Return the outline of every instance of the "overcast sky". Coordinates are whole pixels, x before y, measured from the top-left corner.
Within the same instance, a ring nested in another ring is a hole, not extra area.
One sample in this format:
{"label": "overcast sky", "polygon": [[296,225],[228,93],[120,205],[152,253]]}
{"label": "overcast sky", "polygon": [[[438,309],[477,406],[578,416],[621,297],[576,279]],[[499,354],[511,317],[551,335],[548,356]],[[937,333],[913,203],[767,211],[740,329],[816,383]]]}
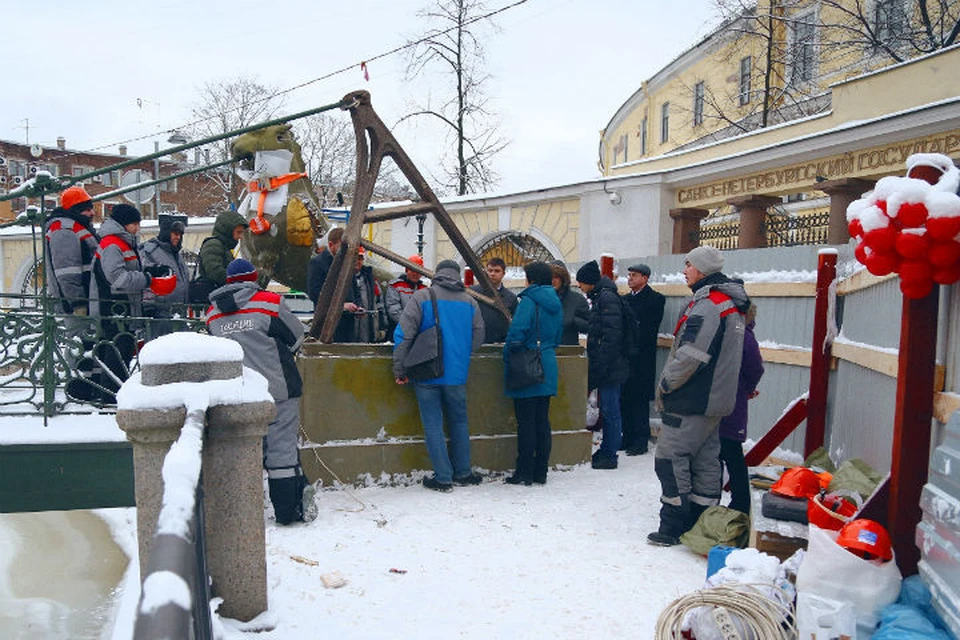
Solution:
{"label": "overcast sky", "polygon": [[[365,82],[359,64],[415,38],[425,25],[417,13],[429,0],[355,0],[316,2],[285,0],[154,0],[150,2],[49,0],[35,5],[28,2],[7,3],[4,9],[5,88],[0,99],[0,139],[24,142],[28,117],[30,141],[52,146],[60,135],[71,149],[115,151],[117,143],[149,134],[148,140],[128,144],[132,153],[150,153],[155,138],[165,147],[166,131],[191,120],[190,111],[201,85],[247,75],[283,91],[353,64],[353,69],[288,93],[283,112],[290,113],[335,102],[352,89],[370,90],[374,107],[388,127],[403,116],[412,100],[445,95],[439,80],[413,85],[403,82],[404,57],[398,53],[369,64],[370,80]],[[599,133],[618,107],[650,76],[705,34],[717,20],[713,0],[529,0],[496,16],[496,31],[485,23],[474,31],[485,40],[491,79],[486,88],[509,146],[495,161],[494,170],[501,175],[499,193],[561,185],[596,177]],[[396,126],[394,134],[429,180],[438,155],[438,142],[424,122]],[[487,11],[511,4],[517,0],[486,0]]]}

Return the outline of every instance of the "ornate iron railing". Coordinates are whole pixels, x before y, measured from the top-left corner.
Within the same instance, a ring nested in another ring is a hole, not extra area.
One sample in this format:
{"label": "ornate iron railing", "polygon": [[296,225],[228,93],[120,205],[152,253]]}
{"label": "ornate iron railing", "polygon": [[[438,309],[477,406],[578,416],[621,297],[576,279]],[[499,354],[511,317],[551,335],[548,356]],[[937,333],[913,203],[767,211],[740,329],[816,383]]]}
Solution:
{"label": "ornate iron railing", "polygon": [[[768,247],[826,244],[828,240],[829,220],[829,212],[825,211],[802,215],[788,215],[769,213],[763,221],[763,231],[766,237]],[[739,249],[739,220],[730,220],[713,224],[707,223],[701,226],[698,236],[700,244],[710,245],[722,250]]]}
{"label": "ornate iron railing", "polygon": [[118,314],[107,317],[76,316],[53,312],[55,301],[42,296],[19,294],[0,294],[3,310],[0,314],[0,411],[9,414],[43,415],[47,417],[62,413],[89,412],[91,406],[102,409],[115,407],[116,393],[123,381],[139,368],[137,354],[143,342],[172,331],[205,331],[199,310],[188,306],[171,307],[171,318],[130,317]]}

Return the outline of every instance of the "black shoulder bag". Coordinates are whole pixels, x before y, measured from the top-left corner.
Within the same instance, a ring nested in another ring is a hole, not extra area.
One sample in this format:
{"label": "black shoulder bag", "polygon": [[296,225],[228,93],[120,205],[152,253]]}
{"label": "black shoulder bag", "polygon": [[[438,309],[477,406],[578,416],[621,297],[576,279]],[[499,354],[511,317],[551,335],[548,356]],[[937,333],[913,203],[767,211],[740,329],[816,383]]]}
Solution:
{"label": "black shoulder bag", "polygon": [[540,344],[539,315],[539,307],[535,305],[535,323],[536,349],[522,349],[514,351],[508,351],[506,385],[509,390],[516,390],[543,383],[545,376],[543,368]]}
{"label": "black shoulder bag", "polygon": [[440,377],[444,374],[443,359],[443,343],[435,292],[430,288],[429,293],[435,321],[433,326],[417,334],[412,345],[404,358],[403,364],[407,377],[416,381],[435,379]]}

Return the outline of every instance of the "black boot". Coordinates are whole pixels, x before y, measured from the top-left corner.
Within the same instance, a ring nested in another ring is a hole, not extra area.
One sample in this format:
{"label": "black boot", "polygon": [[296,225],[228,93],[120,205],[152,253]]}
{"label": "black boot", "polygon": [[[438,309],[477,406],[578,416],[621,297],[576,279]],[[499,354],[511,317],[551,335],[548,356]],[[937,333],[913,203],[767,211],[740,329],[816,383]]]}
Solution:
{"label": "black boot", "polygon": [[689,529],[686,525],[690,511],[690,505],[685,497],[681,497],[681,506],[661,503],[660,518],[660,523],[658,531],[650,533],[647,538],[649,543],[659,546],[673,546],[680,543],[679,537]]}
{"label": "black boot", "polygon": [[[302,501],[304,488],[307,484],[306,480],[299,468],[291,469],[268,470],[268,483],[270,500],[274,507],[275,517],[278,524],[286,525],[303,520],[303,505]],[[279,478],[270,476],[290,473],[294,474]]]}

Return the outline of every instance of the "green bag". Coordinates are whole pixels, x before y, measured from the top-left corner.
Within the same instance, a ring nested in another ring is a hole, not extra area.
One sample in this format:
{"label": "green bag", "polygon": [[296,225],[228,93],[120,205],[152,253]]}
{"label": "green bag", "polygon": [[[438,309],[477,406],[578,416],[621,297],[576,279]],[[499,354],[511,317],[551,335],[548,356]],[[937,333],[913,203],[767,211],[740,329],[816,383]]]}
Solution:
{"label": "green bag", "polygon": [[742,548],[748,546],[750,526],[749,516],[739,511],[720,506],[712,506],[705,510],[692,528],[680,537],[680,541],[694,552],[706,557],[711,548],[717,545],[721,545]]}

